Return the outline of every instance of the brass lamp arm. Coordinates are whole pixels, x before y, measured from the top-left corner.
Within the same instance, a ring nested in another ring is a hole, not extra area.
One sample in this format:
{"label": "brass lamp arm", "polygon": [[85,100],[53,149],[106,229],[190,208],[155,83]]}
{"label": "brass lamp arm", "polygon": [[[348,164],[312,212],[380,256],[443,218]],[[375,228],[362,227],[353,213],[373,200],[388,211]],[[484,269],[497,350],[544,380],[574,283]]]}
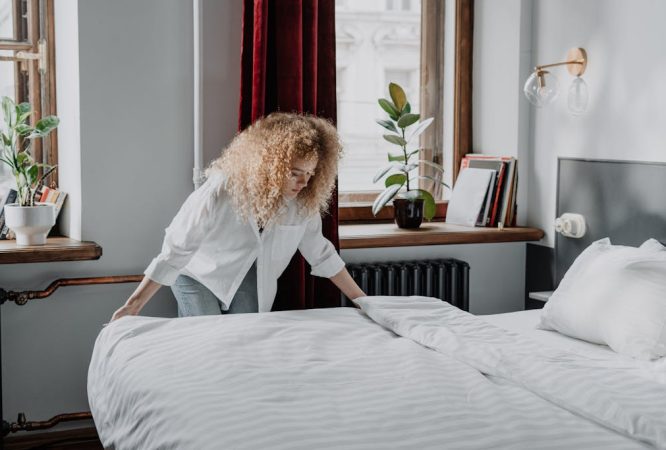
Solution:
{"label": "brass lamp arm", "polygon": [[581,76],[585,71],[587,64],[587,52],[582,48],[571,48],[567,55],[567,61],[541,65],[537,65],[534,70],[537,74],[544,71],[547,68],[566,65],[569,73],[573,76]]}
{"label": "brass lamp arm", "polygon": [[585,60],[581,58],[581,60],[570,61],[554,63],[550,64],[543,65],[539,65],[535,67],[535,71],[542,71],[543,69],[553,67],[565,65],[576,64],[582,65],[585,64]]}

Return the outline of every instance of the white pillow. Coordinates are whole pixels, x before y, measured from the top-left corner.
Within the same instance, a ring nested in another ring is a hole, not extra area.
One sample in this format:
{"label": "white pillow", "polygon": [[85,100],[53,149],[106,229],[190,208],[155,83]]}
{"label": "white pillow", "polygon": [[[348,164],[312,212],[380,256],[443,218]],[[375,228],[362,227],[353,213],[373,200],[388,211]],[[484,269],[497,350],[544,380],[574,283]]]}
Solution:
{"label": "white pillow", "polygon": [[594,343],[607,345],[616,352],[640,359],[655,359],[666,355],[666,248],[654,239],[646,241],[640,248],[611,245],[610,239],[606,238],[592,244],[576,259],[543,309],[539,328],[557,331],[566,335]]}

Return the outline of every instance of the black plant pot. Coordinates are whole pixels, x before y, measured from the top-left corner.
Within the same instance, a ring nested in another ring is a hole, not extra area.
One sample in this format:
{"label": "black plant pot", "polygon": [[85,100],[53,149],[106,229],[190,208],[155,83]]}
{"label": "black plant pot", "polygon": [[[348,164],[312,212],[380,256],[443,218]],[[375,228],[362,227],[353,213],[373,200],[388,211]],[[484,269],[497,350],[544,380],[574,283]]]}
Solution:
{"label": "black plant pot", "polygon": [[424,203],[423,199],[407,200],[409,199],[393,199],[395,222],[399,228],[414,229],[419,228],[423,219],[423,209]]}

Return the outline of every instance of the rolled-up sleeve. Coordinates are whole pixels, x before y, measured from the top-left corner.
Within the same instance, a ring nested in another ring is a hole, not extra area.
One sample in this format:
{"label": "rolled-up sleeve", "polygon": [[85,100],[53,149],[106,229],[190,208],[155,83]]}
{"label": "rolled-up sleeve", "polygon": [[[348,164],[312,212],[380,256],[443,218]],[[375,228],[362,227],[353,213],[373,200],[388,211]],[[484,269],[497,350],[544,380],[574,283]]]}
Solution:
{"label": "rolled-up sleeve", "polygon": [[331,242],[322,235],[322,223],[320,215],[315,215],[308,221],[305,232],[298,247],[301,253],[312,267],[311,274],[320,277],[330,278],[337,274],[344,268],[345,264],[339,255]]}
{"label": "rolled-up sleeve", "polygon": [[215,219],[215,210],[217,205],[220,187],[222,181],[221,176],[216,175],[209,178],[200,188],[196,190],[187,198],[170,224],[165,231],[165,236],[160,254],[154,258],[144,273],[150,279],[160,284],[169,286],[174,284],[181,271],[193,257],[211,228]]}

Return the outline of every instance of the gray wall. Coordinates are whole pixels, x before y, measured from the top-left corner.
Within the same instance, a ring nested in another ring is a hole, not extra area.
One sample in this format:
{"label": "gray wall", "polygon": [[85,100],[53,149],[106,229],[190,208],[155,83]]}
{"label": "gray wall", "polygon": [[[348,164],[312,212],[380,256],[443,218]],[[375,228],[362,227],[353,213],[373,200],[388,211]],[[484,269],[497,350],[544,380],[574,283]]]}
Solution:
{"label": "gray wall", "polygon": [[[59,0],[56,4],[60,28],[57,42],[59,110],[63,120],[60,145],[67,168],[63,187],[72,194],[66,225],[73,235],[98,242],[105,251],[100,261],[0,266],[0,286],[6,289],[42,289],[56,278],[141,273],[160,247],[164,229],[192,187],[193,145],[193,33],[192,2],[180,0]],[[60,288],[52,297],[20,307],[9,303],[2,307],[2,337],[4,414],[14,421],[18,411],[26,411],[29,420],[44,420],[60,412],[87,411],[86,372],[95,337],[114,310],[124,302],[135,285]],[[206,158],[213,158],[237,130],[238,72],[240,56],[241,2],[204,1],[204,13],[216,14],[216,20],[206,19],[204,33],[209,36],[205,49],[216,61],[207,65],[205,87],[214,98],[204,104],[205,112],[216,116],[205,124]],[[148,304],[145,315],[175,316],[175,302],[165,288]]]}

